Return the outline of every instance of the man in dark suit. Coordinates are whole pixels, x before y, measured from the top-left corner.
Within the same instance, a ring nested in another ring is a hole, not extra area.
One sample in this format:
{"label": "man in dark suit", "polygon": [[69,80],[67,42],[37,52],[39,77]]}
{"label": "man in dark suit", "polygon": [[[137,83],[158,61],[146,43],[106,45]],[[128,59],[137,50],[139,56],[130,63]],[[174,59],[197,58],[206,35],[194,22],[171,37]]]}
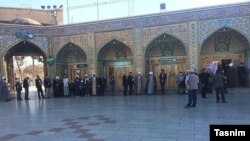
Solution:
{"label": "man in dark suit", "polygon": [[46,96],[46,98],[50,98],[52,96],[50,95],[51,83],[50,79],[47,75],[46,78],[44,80],[44,84]]}
{"label": "man in dark suit", "polygon": [[17,100],[23,100],[21,97],[22,86],[20,82],[19,78],[16,78],[16,82],[15,85],[17,96]]}
{"label": "man in dark suit", "polygon": [[240,66],[239,66],[237,71],[238,77],[239,86],[243,86],[244,88],[246,81],[246,71],[247,73],[245,66],[244,68],[243,63],[241,63]]}
{"label": "man in dark suit", "polygon": [[102,74],[100,74],[100,75],[97,82],[98,86],[98,92],[100,96],[103,96],[104,94],[105,84],[106,80]]}
{"label": "man in dark suit", "polygon": [[161,94],[165,94],[165,85],[167,77],[166,72],[165,74],[164,69],[162,69],[160,75],[159,74],[159,79],[161,87]]}
{"label": "man in dark suit", "polygon": [[[41,96],[42,96],[42,98],[44,99],[43,90],[42,90],[42,81],[39,75],[38,74],[36,80],[35,80],[36,88],[37,88],[38,98],[41,99]],[[40,96],[41,95],[41,96]]]}
{"label": "man in dark suit", "polygon": [[129,94],[130,95],[132,95],[132,91],[134,83],[134,78],[132,74],[132,72],[130,72],[128,78]]}
{"label": "man in dark suit", "polygon": [[29,77],[26,77],[23,81],[23,86],[25,90],[25,100],[29,100],[30,99],[29,96]]}
{"label": "man in dark suit", "polygon": [[122,78],[122,81],[124,89],[123,95],[126,96],[127,96],[128,83],[128,79],[125,73],[124,74]]}

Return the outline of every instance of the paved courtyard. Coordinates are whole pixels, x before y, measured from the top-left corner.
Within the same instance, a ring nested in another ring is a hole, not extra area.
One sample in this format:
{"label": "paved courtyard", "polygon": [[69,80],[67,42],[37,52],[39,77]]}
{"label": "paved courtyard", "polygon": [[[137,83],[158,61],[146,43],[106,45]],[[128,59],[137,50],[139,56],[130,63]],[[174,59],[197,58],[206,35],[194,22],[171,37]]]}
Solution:
{"label": "paved courtyard", "polygon": [[250,114],[249,110],[250,104],[250,89],[232,89],[226,96],[228,103],[215,103],[215,94],[209,94],[207,99],[201,99],[200,94],[198,97],[198,103],[196,108],[185,109],[184,107],[187,101],[187,95],[162,95],[152,96],[148,95],[134,96],[125,96],[83,97],[38,100],[36,95],[31,94],[31,100],[27,101],[17,101],[14,99],[9,102],[0,102],[0,141],[90,141],[209,141],[209,124],[250,124]]}

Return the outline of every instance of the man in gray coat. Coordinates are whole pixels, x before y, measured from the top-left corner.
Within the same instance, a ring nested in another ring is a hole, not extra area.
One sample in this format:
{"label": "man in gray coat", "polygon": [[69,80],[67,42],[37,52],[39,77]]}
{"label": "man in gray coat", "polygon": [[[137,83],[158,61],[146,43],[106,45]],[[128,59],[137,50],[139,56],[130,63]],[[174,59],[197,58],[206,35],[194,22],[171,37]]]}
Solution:
{"label": "man in gray coat", "polygon": [[197,99],[198,87],[199,79],[198,75],[196,75],[193,69],[191,69],[185,79],[185,82],[189,89],[188,92],[188,103],[185,107],[185,108],[189,108],[191,107],[195,108],[197,103]]}
{"label": "man in gray coat", "polygon": [[219,103],[220,103],[220,95],[218,94],[221,94],[222,103],[226,103],[225,99],[224,90],[224,85],[225,77],[220,70],[217,70],[215,76],[214,74],[213,79],[212,83],[213,81],[213,86],[215,87],[216,93],[216,102]]}

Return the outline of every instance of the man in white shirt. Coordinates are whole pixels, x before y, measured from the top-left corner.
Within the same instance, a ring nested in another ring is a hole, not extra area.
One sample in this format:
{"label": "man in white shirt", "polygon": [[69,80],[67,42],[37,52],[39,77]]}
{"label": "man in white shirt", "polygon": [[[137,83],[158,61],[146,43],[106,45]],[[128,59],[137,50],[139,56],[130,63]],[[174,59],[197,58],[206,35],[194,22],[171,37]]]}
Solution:
{"label": "man in white shirt", "polygon": [[191,107],[195,108],[197,103],[197,98],[198,88],[199,78],[195,73],[193,69],[191,69],[187,75],[185,79],[185,82],[189,90],[188,91],[188,103],[185,107],[185,108],[189,108]]}

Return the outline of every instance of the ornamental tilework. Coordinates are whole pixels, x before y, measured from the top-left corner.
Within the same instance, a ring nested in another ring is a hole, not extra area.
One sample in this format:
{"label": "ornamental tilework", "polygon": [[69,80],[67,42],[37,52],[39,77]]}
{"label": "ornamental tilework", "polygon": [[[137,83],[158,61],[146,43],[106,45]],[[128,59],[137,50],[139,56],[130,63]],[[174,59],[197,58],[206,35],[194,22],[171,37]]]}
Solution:
{"label": "ornamental tilework", "polygon": [[189,65],[190,69],[194,69],[198,70],[198,41],[197,43],[198,35],[198,27],[197,22],[190,22],[189,25],[190,34],[189,32],[190,36],[189,37],[189,49],[188,47]]}
{"label": "ornamental tilework", "polygon": [[233,29],[239,32],[244,35],[246,35],[246,39],[247,38],[249,42],[250,40],[250,17],[236,17],[238,18],[234,18],[228,19],[230,18],[224,19],[218,19],[214,20],[200,21],[199,24],[199,43],[201,46],[203,42],[212,34],[218,30],[224,27],[232,28]]}
{"label": "ornamental tilework", "polygon": [[[169,25],[178,23],[182,23],[190,21],[203,21],[211,19],[221,19],[227,17],[237,17],[241,16],[244,17],[249,16],[250,12],[249,11],[250,3],[246,3],[242,4],[238,4],[227,6],[229,5],[213,7],[190,10],[186,10],[175,12],[168,12],[159,14],[155,14],[130,18],[125,18],[118,20],[108,20],[101,22],[100,21],[87,24],[86,23],[67,26],[49,27],[42,29],[41,27],[33,28],[29,26],[22,26],[21,28],[27,29],[31,31],[35,34],[44,33],[43,35],[50,36],[59,36],[57,35],[64,36],[68,35],[70,36],[74,34],[82,34],[98,32],[105,32],[111,30],[123,30],[140,27],[148,27],[164,25]],[[5,27],[0,27],[0,33],[13,34],[20,28],[18,27],[9,26]],[[45,29],[47,31],[41,31]]]}
{"label": "ornamental tilework", "polygon": [[188,43],[187,32],[187,23],[181,23],[179,24],[169,25],[154,27],[144,28],[143,31],[143,46],[146,48],[144,49],[146,52],[146,49],[151,42],[158,37],[164,33],[168,34],[182,41],[185,46],[185,48]]}
{"label": "ornamental tilework", "polygon": [[[248,42],[246,38],[242,35],[235,31],[230,29],[227,30],[229,31],[224,32],[220,32],[212,34],[212,36],[208,37],[206,41],[203,44],[201,50],[201,54],[206,54],[223,53],[232,53],[241,52],[248,48]],[[225,45],[228,45],[228,49],[219,51],[217,50],[216,52],[216,47],[215,45],[217,40],[219,39],[221,44],[224,44],[226,41],[223,40],[227,39],[223,36],[229,36],[226,38],[229,38],[229,43]]]}
{"label": "ornamental tilework", "polygon": [[[114,60],[112,61],[119,60],[129,59],[133,58],[133,55],[131,50],[124,44],[116,40],[112,40],[109,44],[105,45],[103,49],[101,49],[100,53],[98,57],[99,57],[99,59],[103,60],[107,60],[109,61]],[[117,42],[116,43],[114,46],[113,41]]]}
{"label": "ornamental tilework", "polygon": [[143,52],[142,43],[142,29],[140,28],[136,28],[135,30],[134,28],[135,44],[135,59],[134,63],[135,61],[136,72],[143,72],[143,66],[145,59]]}
{"label": "ornamental tilework", "polygon": [[[1,46],[2,48],[0,49],[4,52],[5,52],[12,47],[18,43],[23,41],[24,40],[18,39],[14,36],[5,36],[1,35],[0,38]],[[31,43],[35,45],[41,49],[44,53],[47,53],[48,43],[47,44],[47,39],[44,37],[34,37],[33,39],[29,40],[30,39],[26,40],[26,41]]]}
{"label": "ornamental tilework", "polygon": [[36,37],[31,40],[29,41],[32,43],[33,43],[39,47],[41,48],[39,49],[42,49],[46,54],[48,51],[48,42],[46,38],[44,37]]}
{"label": "ornamental tilework", "polygon": [[96,53],[97,55],[100,51],[106,44],[114,39],[115,39],[123,43],[129,47],[133,52],[134,50],[133,51],[134,42],[134,38],[132,30],[123,30],[121,31],[106,32],[98,33],[95,34],[96,46]]}
{"label": "ornamental tilework", "polygon": [[63,47],[69,43],[72,43],[83,49],[86,54],[88,52],[87,39],[87,35],[83,34],[85,35],[81,35],[67,36],[57,37],[53,37],[53,45],[52,45],[54,48],[54,52],[56,56],[57,54]]}
{"label": "ornamental tilework", "polygon": [[16,38],[15,36],[1,35],[0,38],[2,49],[1,50],[5,52],[11,47],[20,42],[21,41],[23,40],[21,40]]}
{"label": "ornamental tilework", "polygon": [[92,33],[90,33],[86,36],[88,36],[87,42],[88,46],[88,53],[87,55],[89,59],[88,60],[90,66],[89,69],[90,73],[98,71],[96,69],[97,64],[96,59],[95,47],[95,43],[94,34]]}
{"label": "ornamental tilework", "polygon": [[[48,56],[52,51],[54,56],[67,44],[71,42],[83,49],[87,56],[87,60],[90,65],[89,69],[94,70],[97,66],[96,61],[100,50],[109,42],[115,39],[127,45],[131,50],[135,64],[136,71],[143,70],[145,61],[145,52],[151,42],[164,33],[168,34],[181,41],[184,45],[186,49],[189,64],[192,69],[198,67],[198,58],[200,53],[199,50],[203,43],[214,33],[218,30],[224,27],[230,28],[240,33],[245,37],[249,44],[250,38],[250,2],[242,4],[234,4],[227,6],[221,6],[174,12],[170,12],[143,16],[139,16],[131,18],[125,18],[113,20],[99,21],[95,22],[70,25],[65,25],[46,27],[22,25],[23,26],[2,24],[0,26],[0,44],[2,56],[11,47],[24,40],[17,39],[14,34],[18,31],[23,30],[31,31],[34,35],[34,38],[26,40],[41,48]],[[243,49],[245,45],[243,44],[236,48],[229,48],[229,51],[235,52]],[[208,49],[207,53],[213,53],[212,50]],[[48,50],[49,45],[53,50]],[[53,38],[49,44],[49,38]],[[233,46],[239,46],[239,44],[233,44]],[[191,21],[198,21],[196,22],[189,22]]]}

